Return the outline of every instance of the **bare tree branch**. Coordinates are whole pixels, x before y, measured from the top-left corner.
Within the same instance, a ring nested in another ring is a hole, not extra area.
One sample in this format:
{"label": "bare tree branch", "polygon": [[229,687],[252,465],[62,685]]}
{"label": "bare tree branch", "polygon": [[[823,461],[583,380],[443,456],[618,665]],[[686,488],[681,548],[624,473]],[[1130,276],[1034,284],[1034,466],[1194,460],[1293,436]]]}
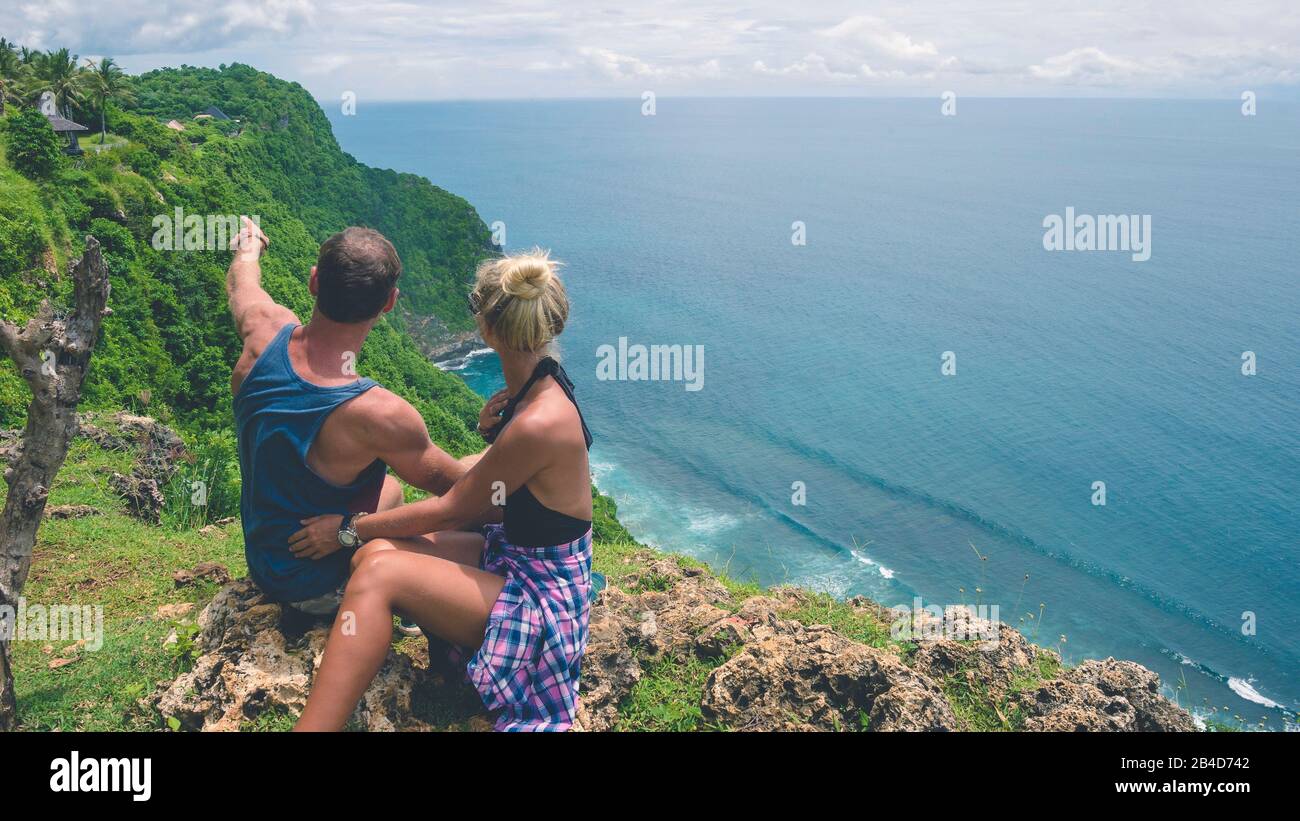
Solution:
{"label": "bare tree branch", "polygon": [[[76,414],[81,388],[104,316],[108,314],[109,274],[96,239],[87,235],[84,256],[71,267],[74,284],[74,310],[62,316],[46,301],[38,312],[20,331],[13,323],[0,322],[0,344],[17,365],[32,392],[21,447],[12,450],[10,467],[3,473],[9,488],[0,520],[0,605],[15,608],[28,575],[37,531],[54,478],[66,458],[67,449],[78,427]],[[0,730],[13,730],[18,722],[7,629],[0,629]]]}

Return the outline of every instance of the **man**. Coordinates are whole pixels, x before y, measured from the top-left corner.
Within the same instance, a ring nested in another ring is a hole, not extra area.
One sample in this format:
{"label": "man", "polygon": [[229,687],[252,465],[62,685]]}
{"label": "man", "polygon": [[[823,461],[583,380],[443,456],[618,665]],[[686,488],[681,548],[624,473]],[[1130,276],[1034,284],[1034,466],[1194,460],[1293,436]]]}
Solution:
{"label": "man", "polygon": [[[231,376],[242,479],[241,512],[250,575],[267,596],[311,615],[330,617],[337,609],[357,546],[354,518],[402,504],[401,484],[387,474],[387,467],[411,485],[438,494],[445,493],[468,468],[434,445],[418,412],[407,401],[354,372],[354,364],[365,338],[380,316],[394,308],[401,263],[391,243],[375,230],[353,227],[332,236],[322,245],[308,285],[316,303],[309,323],[300,326],[294,312],[276,303],[261,286],[260,258],[269,241],[259,228],[245,216],[227,278],[229,305],[244,347]],[[304,518],[329,513],[345,514],[335,545],[291,552],[286,538],[299,529]],[[436,537],[429,537],[429,552],[437,552]]]}

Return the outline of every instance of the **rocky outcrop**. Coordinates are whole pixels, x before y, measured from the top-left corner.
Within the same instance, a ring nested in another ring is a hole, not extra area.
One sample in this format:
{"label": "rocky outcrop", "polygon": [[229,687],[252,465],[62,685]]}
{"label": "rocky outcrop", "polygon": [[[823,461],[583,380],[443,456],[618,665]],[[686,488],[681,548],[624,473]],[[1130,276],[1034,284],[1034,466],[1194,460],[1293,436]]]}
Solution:
{"label": "rocky outcrop", "polygon": [[70,504],[66,505],[47,506],[44,512],[44,517],[48,519],[69,519],[100,515],[101,511],[93,506],[81,504]]}
{"label": "rocky outcrop", "polygon": [[485,348],[485,344],[475,331],[449,335],[438,343],[425,345],[423,351],[430,360],[440,367],[452,369],[462,366],[473,352]]}
{"label": "rocky outcrop", "polygon": [[[195,645],[198,655],[192,668],[154,695],[152,705],[164,718],[176,720],[181,728],[206,731],[233,730],[269,711],[298,715],[304,707],[311,679],[319,665],[329,627],[265,601],[253,582],[243,578],[222,588],[200,615]],[[390,651],[381,671],[366,692],[353,718],[354,724],[372,731],[431,729],[412,714],[412,693],[425,684],[423,670],[415,667],[409,657]]]}
{"label": "rocky outcrop", "polygon": [[122,499],[126,504],[128,512],[133,516],[155,525],[161,521],[161,514],[165,504],[165,497],[159,484],[152,478],[135,473],[127,475],[115,472],[109,476],[109,485]]}
{"label": "rocky outcrop", "polygon": [[745,646],[741,652],[713,671],[704,689],[701,705],[706,716],[730,727],[745,730],[821,730],[862,729],[878,731],[947,731],[959,729],[957,720],[941,691],[926,677],[914,672],[890,653],[847,640],[825,626],[806,628],[794,622],[778,622],[779,626]]}
{"label": "rocky outcrop", "polygon": [[[972,729],[968,719],[955,712],[950,693],[954,682],[975,684],[1007,728],[1030,730],[1158,731],[1194,729],[1189,715],[1160,695],[1157,675],[1137,664],[1107,659],[1064,669],[1055,653],[1035,646],[1010,626],[982,622],[958,607],[934,619],[938,637],[919,640],[914,651],[882,639],[873,646],[852,640],[826,625],[808,624],[789,616],[807,602],[807,593],[784,587],[737,602],[723,584],[709,573],[647,552],[644,567],[608,587],[593,606],[576,730],[599,731],[619,729],[620,711],[640,681],[661,663],[697,660],[711,669],[700,691],[699,710],[709,723],[739,730],[826,731],[948,731]],[[303,705],[326,638],[326,625],[294,625],[278,605],[266,603],[251,583],[242,579],[225,586],[200,616],[194,668],[159,691],[152,701],[159,712],[195,729],[232,729],[272,708],[296,714]],[[354,724],[375,730],[432,728],[410,708],[430,688],[447,687],[454,674],[435,673],[404,655],[392,651],[354,718]],[[852,604],[863,618],[888,625],[891,612],[867,600]],[[971,642],[943,636],[984,635],[987,640]]]}
{"label": "rocky outcrop", "polygon": [[1063,673],[1060,679],[1048,682],[1038,689],[1021,695],[1020,702],[1031,716],[1025,723],[1025,730],[1064,731],[1109,730],[1114,731],[1193,731],[1197,729],[1190,715],[1160,694],[1158,675],[1137,663],[1109,658],[1105,660],[1091,660]]}
{"label": "rocky outcrop", "polygon": [[707,719],[730,727],[751,730],[829,730],[866,728],[876,730],[957,730],[957,721],[937,685],[903,665],[896,655],[846,639],[825,626],[809,627],[778,615],[785,602],[766,596],[751,597],[736,610],[725,587],[712,576],[696,569],[683,569],[672,559],[659,559],[642,572],[624,580],[624,585],[658,587],[633,595],[611,586],[592,609],[591,635],[583,669],[581,728],[592,730],[615,729],[619,706],[640,678],[642,667],[668,656],[694,655],[710,660],[724,659],[705,682],[700,708]]}
{"label": "rocky outcrop", "polygon": [[109,478],[109,486],[124,500],[131,515],[154,524],[159,523],[165,502],[163,488],[179,469],[179,461],[187,456],[183,441],[172,429],[150,417],[138,416],[122,411],[111,416],[111,429],[94,424],[85,417],[80,418],[78,435],[89,439],[107,450],[127,450],[133,447],[138,449],[139,454],[129,474],[113,473]]}
{"label": "rocky outcrop", "polygon": [[[230,573],[225,566],[215,562],[201,562],[190,569],[183,569],[175,571],[172,575],[173,582],[178,587],[193,586],[198,580],[204,580],[220,584],[225,584],[231,581]],[[206,528],[214,527],[210,525]]]}

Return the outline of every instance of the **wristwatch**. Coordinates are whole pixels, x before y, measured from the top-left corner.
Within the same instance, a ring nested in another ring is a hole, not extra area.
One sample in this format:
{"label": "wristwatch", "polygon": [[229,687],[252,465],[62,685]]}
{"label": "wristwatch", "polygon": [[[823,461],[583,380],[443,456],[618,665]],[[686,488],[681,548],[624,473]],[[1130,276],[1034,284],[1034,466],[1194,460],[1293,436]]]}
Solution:
{"label": "wristwatch", "polygon": [[340,524],[337,537],[340,545],[345,548],[354,548],[359,546],[362,542],[356,530],[356,521],[368,514],[364,512],[354,514],[350,513],[345,515]]}

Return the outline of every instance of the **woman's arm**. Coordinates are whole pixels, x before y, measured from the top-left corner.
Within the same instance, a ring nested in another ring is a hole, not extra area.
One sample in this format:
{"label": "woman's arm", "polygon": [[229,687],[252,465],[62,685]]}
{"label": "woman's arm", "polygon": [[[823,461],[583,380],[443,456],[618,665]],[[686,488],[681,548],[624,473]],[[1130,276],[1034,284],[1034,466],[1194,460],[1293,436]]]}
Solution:
{"label": "woman's arm", "polygon": [[[529,417],[520,417],[512,421],[485,455],[441,497],[434,497],[362,517],[355,522],[359,539],[414,537],[441,530],[453,529],[485,518],[485,514],[549,464],[555,447],[547,436],[546,424]],[[338,549],[338,529],[343,517],[337,515],[325,515],[303,520],[305,527],[289,538],[290,551],[304,558],[321,558]]]}

